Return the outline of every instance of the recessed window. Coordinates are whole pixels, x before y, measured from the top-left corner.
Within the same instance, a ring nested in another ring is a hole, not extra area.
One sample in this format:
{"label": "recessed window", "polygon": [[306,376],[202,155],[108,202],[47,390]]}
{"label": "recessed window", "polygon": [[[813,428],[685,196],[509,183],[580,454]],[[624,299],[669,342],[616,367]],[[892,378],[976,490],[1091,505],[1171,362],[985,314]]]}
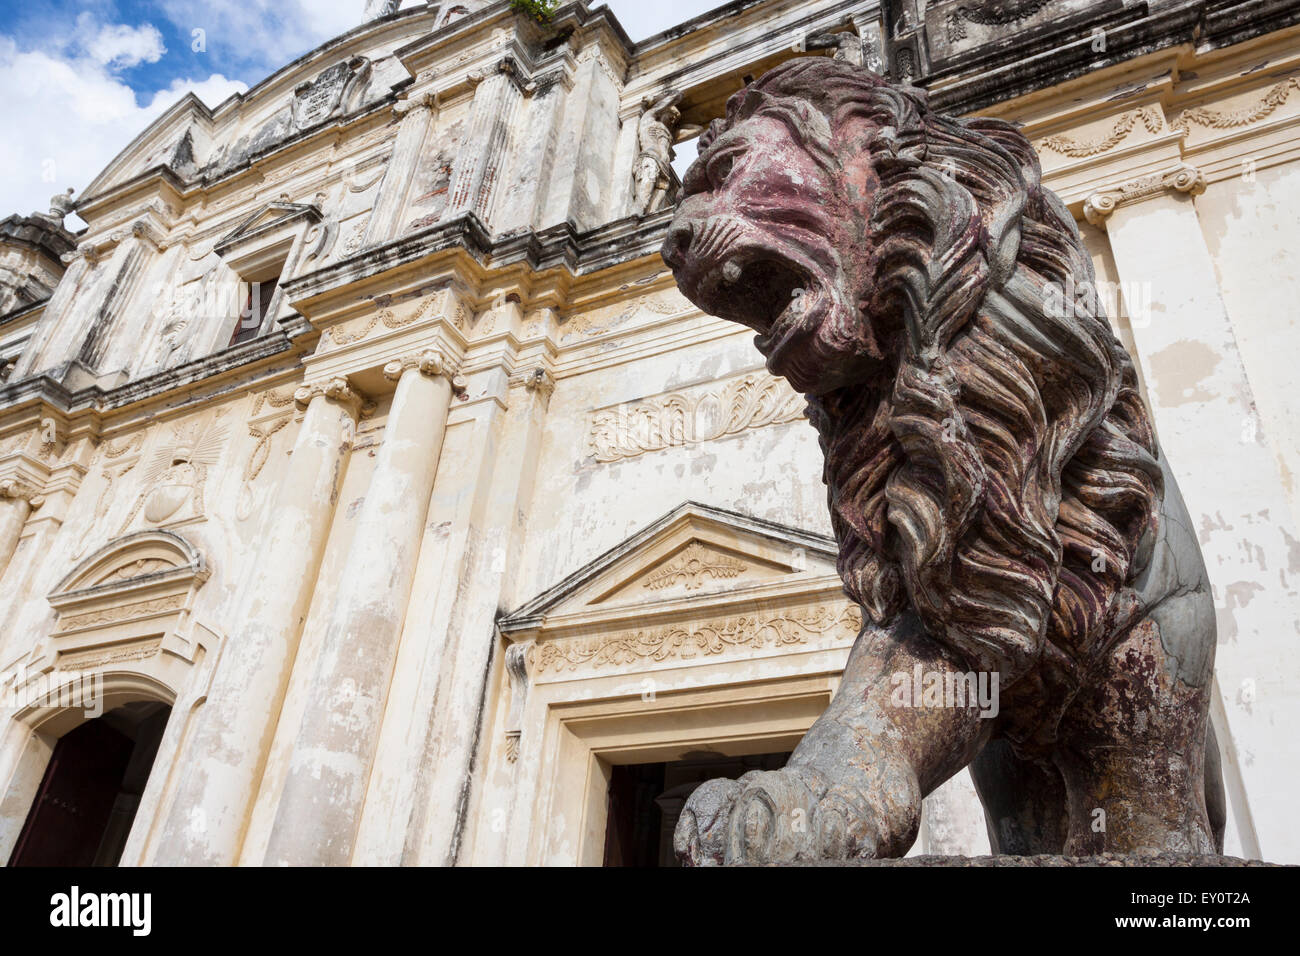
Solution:
{"label": "recessed window", "polygon": [[270,310],[280,277],[278,273],[255,281],[241,281],[241,305],[229,344],[234,345],[245,342],[257,337]]}

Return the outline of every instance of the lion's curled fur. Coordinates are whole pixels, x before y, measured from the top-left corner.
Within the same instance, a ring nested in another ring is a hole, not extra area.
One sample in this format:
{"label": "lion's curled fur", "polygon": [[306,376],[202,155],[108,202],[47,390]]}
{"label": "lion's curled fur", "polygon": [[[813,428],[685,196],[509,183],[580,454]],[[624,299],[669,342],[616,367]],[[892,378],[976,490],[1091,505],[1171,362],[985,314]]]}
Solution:
{"label": "lion's curled fur", "polygon": [[[1163,491],[1155,441],[1130,359],[1091,295],[1054,309],[1052,289],[1091,289],[1094,271],[1071,215],[1056,196],[1041,186],[1038,158],[1015,126],[993,119],[951,120],[928,110],[923,91],[893,87],[863,69],[826,58],[796,60],[767,74],[734,100],[703,142],[756,113],[784,118],[818,162],[834,169],[848,145],[840,130],[876,128],[867,148],[880,185],[872,200],[873,279],[858,316],[892,335],[885,373],[810,400],[810,416],[821,437],[840,570],[847,592],[878,623],[914,607],[930,633],[975,668],[1000,671],[1004,689],[1016,683],[1020,696],[1048,698],[1039,717],[1058,713],[1123,626],[1131,603],[1127,586],[1139,572],[1154,536]],[[1051,734],[1050,717],[1018,736]],[[808,123],[809,107],[827,122]]]}

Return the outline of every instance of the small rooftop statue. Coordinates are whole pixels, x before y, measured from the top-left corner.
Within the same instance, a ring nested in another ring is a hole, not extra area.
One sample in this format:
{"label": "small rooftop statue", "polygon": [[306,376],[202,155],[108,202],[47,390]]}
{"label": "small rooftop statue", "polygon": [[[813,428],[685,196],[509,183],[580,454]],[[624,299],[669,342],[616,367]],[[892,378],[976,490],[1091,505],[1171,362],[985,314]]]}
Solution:
{"label": "small rooftop statue", "polygon": [[922,89],[895,86],[852,62],[821,57],[788,61],[737,93],[703,138],[662,251],[683,293],[705,311],[752,327],[769,369],[805,394],[821,441],[841,578],[865,620],[835,697],[781,770],[704,783],[690,798],[674,836],[677,854],[688,864],[895,857],[905,854],[917,835],[922,798],[968,764],[985,808],[994,852],[1010,854],[1210,854],[1221,848],[1224,803],[1217,748],[1207,718],[1215,645],[1214,608],[1197,540],[1138,390],[1134,366],[1092,298],[1064,299],[1062,289],[1089,289],[1094,271],[1069,211],[1041,182],[1037,156],[1016,127],[996,119],[951,119],[930,111]]}
{"label": "small rooftop statue", "polygon": [[366,0],[364,15],[364,19],[368,21],[381,18],[397,12],[401,5],[401,0]]}
{"label": "small rooftop statue", "polygon": [[48,213],[37,213],[35,214],[53,222],[57,225],[62,226],[67,215],[73,211],[76,202],[72,199],[75,189],[70,187],[62,193],[58,193],[51,197]]}

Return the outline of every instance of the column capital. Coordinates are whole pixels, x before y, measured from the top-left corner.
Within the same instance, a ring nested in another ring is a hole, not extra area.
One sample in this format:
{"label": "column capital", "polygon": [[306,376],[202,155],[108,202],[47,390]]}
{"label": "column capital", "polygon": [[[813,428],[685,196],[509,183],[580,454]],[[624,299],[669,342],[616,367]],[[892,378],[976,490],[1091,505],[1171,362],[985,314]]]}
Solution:
{"label": "column capital", "polygon": [[0,480],[0,499],[7,500],[25,500],[31,508],[35,509],[44,503],[44,497],[37,489],[18,480],[11,478]]}
{"label": "column capital", "polygon": [[435,91],[428,91],[412,95],[397,102],[392,108],[394,115],[402,117],[409,113],[414,113],[422,110],[435,111],[439,108],[439,94]]}
{"label": "column capital", "polygon": [[316,398],[321,396],[344,407],[355,417],[360,413],[366,399],[349,384],[346,379],[336,376],[325,381],[302,385],[294,392],[294,400],[297,405],[304,408]]}
{"label": "column capital", "polygon": [[1089,223],[1104,229],[1107,219],[1116,208],[1171,190],[1194,196],[1203,193],[1206,188],[1206,179],[1199,168],[1186,164],[1181,164],[1169,170],[1132,180],[1117,186],[1096,191],[1086,198],[1083,208],[1084,216]]}
{"label": "column capital", "polygon": [[383,368],[383,375],[391,381],[398,381],[407,370],[418,370],[421,374],[431,377],[442,375],[447,378],[454,392],[459,393],[464,391],[465,381],[458,373],[458,363],[451,361],[441,349],[431,348],[407,354],[390,361]]}

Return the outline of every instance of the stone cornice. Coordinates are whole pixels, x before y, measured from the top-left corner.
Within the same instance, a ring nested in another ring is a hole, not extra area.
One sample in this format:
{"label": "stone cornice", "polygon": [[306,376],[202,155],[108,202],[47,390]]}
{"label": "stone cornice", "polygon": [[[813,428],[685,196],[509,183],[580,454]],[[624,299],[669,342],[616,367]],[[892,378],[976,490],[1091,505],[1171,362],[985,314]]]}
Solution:
{"label": "stone cornice", "polygon": [[575,278],[657,253],[672,217],[672,209],[646,217],[628,217],[580,234],[570,222],[539,231],[523,231],[501,237],[491,237],[477,217],[470,212],[411,234],[365,249],[350,257],[284,283],[282,290],[294,306],[310,316],[314,300],[350,285],[453,249],[465,253],[485,272],[522,264],[533,271],[560,270]]}
{"label": "stone cornice", "polygon": [[[24,404],[38,403],[53,407],[66,414],[89,412],[99,414],[122,408],[178,390],[208,382],[223,374],[235,371],[253,373],[258,365],[280,356],[286,356],[296,348],[286,333],[277,331],[197,360],[109,389],[91,386],[75,390],[68,389],[58,379],[59,370],[6,383],[0,387],[0,413]],[[205,401],[207,396],[190,394],[195,401]]]}
{"label": "stone cornice", "polygon": [[1068,42],[1041,44],[1031,56],[1012,44],[999,44],[995,52],[1000,62],[984,56],[982,68],[973,70],[972,58],[964,58],[953,66],[917,81],[931,90],[930,105],[947,112],[970,113],[1040,89],[1050,87],[1160,49],[1196,42],[1196,33],[1202,14],[1199,3],[1190,3],[1158,10],[1147,16],[1132,17],[1125,22],[1104,21],[1107,48],[1102,63],[1093,47],[1094,37],[1085,31]]}
{"label": "stone cornice", "polygon": [[1084,201],[1083,210],[1087,222],[1104,229],[1108,218],[1115,209],[1169,191],[1175,191],[1194,196],[1203,193],[1206,188],[1206,180],[1201,171],[1193,166],[1182,164],[1176,168],[1129,181],[1119,186],[1094,192]]}

